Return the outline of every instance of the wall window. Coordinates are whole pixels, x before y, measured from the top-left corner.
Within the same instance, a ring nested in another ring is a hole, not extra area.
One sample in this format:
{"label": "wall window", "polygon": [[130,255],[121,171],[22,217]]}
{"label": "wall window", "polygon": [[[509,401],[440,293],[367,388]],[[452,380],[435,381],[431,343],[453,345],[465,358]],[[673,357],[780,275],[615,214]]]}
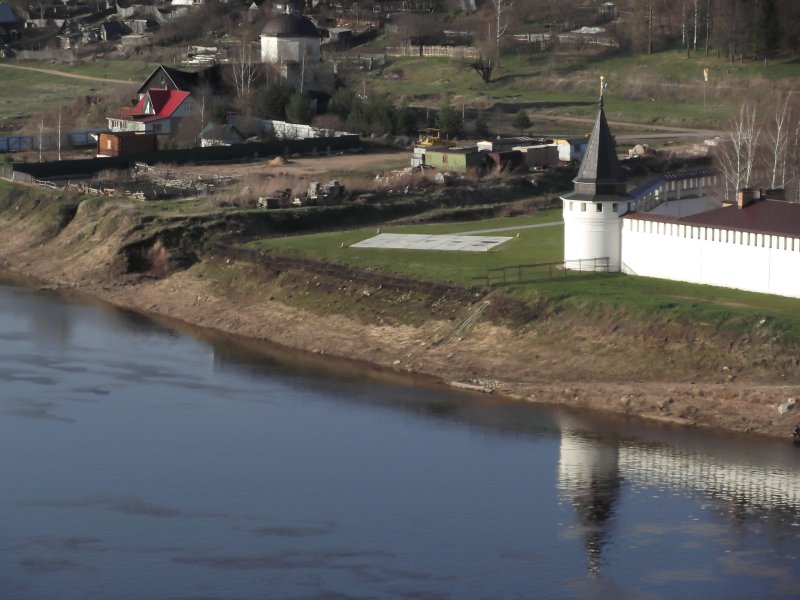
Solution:
{"label": "wall window", "polygon": [[581,212],[586,212],[586,204],[588,203],[581,202]]}
{"label": "wall window", "polygon": [[597,203],[596,206],[596,212],[600,213],[601,211],[602,213],[602,203]]}
{"label": "wall window", "polygon": [[612,206],[612,211],[615,213],[619,212],[618,211],[618,205],[617,203],[613,203]]}
{"label": "wall window", "polygon": [[570,201],[568,203],[568,210],[571,211],[573,210],[573,203],[574,202]]}

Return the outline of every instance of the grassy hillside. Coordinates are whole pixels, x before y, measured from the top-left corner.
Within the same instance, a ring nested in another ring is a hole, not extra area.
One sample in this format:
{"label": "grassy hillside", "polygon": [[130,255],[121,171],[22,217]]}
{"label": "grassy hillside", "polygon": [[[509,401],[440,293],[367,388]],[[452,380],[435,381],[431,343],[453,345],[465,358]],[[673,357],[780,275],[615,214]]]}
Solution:
{"label": "grassy hillside", "polygon": [[[733,109],[749,90],[759,89],[764,100],[780,90],[792,90],[800,79],[800,64],[790,61],[775,62],[767,65],[759,62],[731,63],[713,56],[700,55],[688,58],[682,52],[670,51],[647,56],[597,55],[543,52],[504,56],[490,83],[485,85],[465,61],[443,58],[389,58],[385,69],[366,74],[367,89],[375,93],[387,93],[410,103],[438,107],[448,96],[452,104],[489,108],[497,103],[521,105],[534,110],[531,114],[580,116],[589,117],[594,113],[601,73],[608,79],[607,110],[609,118],[642,123],[709,128],[720,126],[731,116]],[[710,67],[709,83],[703,83],[703,69]]]}
{"label": "grassy hillside", "polygon": [[[0,79],[4,83],[0,88],[0,122],[7,120],[22,121],[40,116],[52,116],[57,113],[59,106],[66,108],[88,97],[103,97],[109,95],[119,95],[141,82],[155,67],[150,63],[127,60],[123,61],[96,61],[71,65],[55,64],[33,61],[12,61],[8,65],[54,70],[68,74],[111,79],[124,81],[129,80],[130,84],[117,84],[85,79],[81,79],[36,71],[5,68],[0,63]],[[94,115],[96,127],[106,125],[100,113]],[[87,121],[79,125],[90,125]]]}

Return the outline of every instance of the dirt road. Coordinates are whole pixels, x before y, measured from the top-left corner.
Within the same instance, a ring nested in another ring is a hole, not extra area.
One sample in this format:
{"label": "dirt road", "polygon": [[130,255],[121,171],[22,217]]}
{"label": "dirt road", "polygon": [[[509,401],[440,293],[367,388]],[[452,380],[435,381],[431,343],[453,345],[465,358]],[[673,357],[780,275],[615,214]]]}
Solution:
{"label": "dirt road", "polygon": [[120,84],[130,84],[135,83],[131,80],[123,80],[103,78],[91,76],[69,73],[52,69],[46,69],[35,67],[29,67],[17,65],[12,65],[4,63],[0,63],[0,68],[4,68],[39,72],[62,77],[100,82]]}
{"label": "dirt road", "polygon": [[[255,162],[225,165],[225,174],[234,177],[242,177],[250,175],[287,175],[299,177],[314,176],[327,173],[336,173],[349,174],[356,171],[371,175],[379,171],[389,171],[410,166],[411,151],[392,151],[376,153],[354,153],[346,152],[340,155],[329,156],[293,158],[283,164],[271,166],[269,158]],[[207,176],[209,172],[218,172],[220,167],[212,165],[199,165],[197,166],[181,166],[181,172],[194,175]]]}

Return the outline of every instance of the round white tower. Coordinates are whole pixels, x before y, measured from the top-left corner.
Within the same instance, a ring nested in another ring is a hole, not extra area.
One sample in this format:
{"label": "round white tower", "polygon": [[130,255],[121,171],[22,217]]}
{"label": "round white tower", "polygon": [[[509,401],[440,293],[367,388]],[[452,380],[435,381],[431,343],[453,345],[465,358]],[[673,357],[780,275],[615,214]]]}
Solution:
{"label": "round white tower", "polygon": [[606,120],[601,99],[600,107],[589,142],[574,183],[574,191],[562,196],[564,225],[564,258],[567,268],[578,270],[600,270],[619,271],[621,267],[621,238],[622,216],[627,210],[626,186],[617,158],[613,139]]}

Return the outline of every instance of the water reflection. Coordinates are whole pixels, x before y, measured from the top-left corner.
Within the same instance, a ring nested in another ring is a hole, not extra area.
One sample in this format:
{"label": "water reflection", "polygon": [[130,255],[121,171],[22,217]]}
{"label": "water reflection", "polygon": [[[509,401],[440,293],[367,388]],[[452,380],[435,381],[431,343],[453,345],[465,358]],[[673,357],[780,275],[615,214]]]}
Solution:
{"label": "water reflection", "polygon": [[[797,589],[796,565],[800,550],[800,458],[789,444],[679,428],[517,402],[480,394],[462,394],[397,374],[384,374],[347,361],[305,360],[296,352],[179,326],[180,332],[130,313],[59,301],[55,295],[0,287],[0,411],[11,418],[0,419],[0,472],[8,485],[0,486],[0,574],[0,597],[48,599],[67,588],[80,598],[280,597],[551,598],[633,598],[707,596],[771,597]],[[67,328],[40,327],[31,318],[32,313],[61,313]],[[31,336],[45,340],[37,350]],[[139,576],[150,571],[152,583]]]}
{"label": "water reflection", "polygon": [[[756,450],[746,459],[739,446],[731,458],[725,446],[717,447],[718,452],[701,452],[691,448],[654,443],[648,440],[601,436],[591,433],[587,421],[573,414],[561,414],[558,419],[561,429],[557,484],[560,496],[572,506],[585,545],[589,575],[598,576],[603,564],[603,548],[613,543],[615,522],[623,486],[632,490],[643,490],[701,499],[705,510],[721,516],[733,527],[743,528],[757,522],[760,530],[778,542],[800,524],[800,476],[797,457],[791,447],[785,446],[780,465],[765,465],[767,457]],[[797,535],[793,532],[791,536],[796,543]]]}

